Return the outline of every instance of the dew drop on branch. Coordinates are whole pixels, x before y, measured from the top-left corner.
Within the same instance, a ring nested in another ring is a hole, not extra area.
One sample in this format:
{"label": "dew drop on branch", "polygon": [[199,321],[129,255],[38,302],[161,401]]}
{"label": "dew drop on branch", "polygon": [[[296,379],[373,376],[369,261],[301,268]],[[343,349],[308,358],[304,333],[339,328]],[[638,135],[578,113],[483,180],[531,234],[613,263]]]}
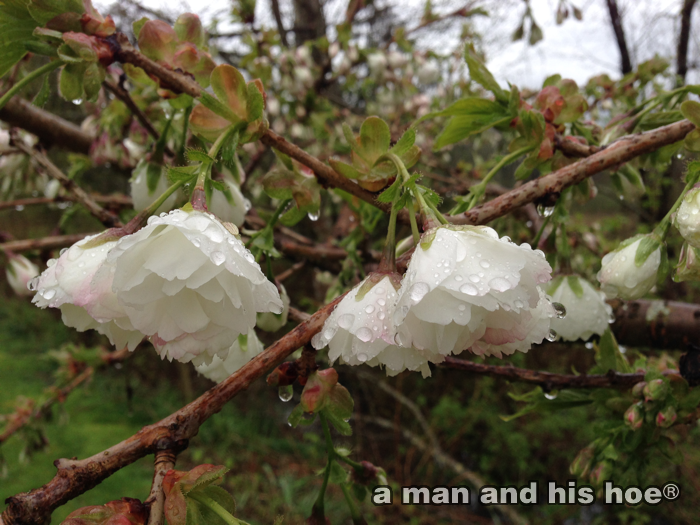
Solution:
{"label": "dew drop on branch", "polygon": [[554,206],[545,206],[541,204],[537,206],[537,211],[538,215],[545,218],[549,217],[553,214],[554,210]]}

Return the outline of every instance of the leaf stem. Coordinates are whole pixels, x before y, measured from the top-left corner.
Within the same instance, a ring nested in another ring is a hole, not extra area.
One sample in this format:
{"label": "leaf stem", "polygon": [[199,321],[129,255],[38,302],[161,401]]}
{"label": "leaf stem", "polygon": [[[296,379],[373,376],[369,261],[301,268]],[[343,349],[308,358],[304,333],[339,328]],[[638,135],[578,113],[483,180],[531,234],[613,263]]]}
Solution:
{"label": "leaf stem", "polygon": [[229,525],[241,525],[241,521],[237,519],[232,515],[216,501],[204,494],[193,491],[187,494],[187,496],[207,507],[215,513]]}
{"label": "leaf stem", "polygon": [[324,472],[324,476],[320,492],[313,506],[313,513],[315,516],[323,518],[325,515],[325,504],[324,499],[326,490],[330,476],[332,465],[335,460],[336,454],[333,444],[327,420],[322,412],[318,412],[322,425],[328,453],[328,460],[326,468]]}
{"label": "leaf stem", "polygon": [[62,61],[58,60],[56,61],[52,61],[35,70],[30,72],[18,81],[4,93],[0,99],[0,109],[2,109],[12,97],[16,94],[24,87],[32,81],[37,78],[54,70],[63,65]]}
{"label": "leaf stem", "polygon": [[342,491],[350,512],[352,521],[354,525],[366,525],[367,523],[360,512],[354,501],[348,485],[350,485],[346,483],[341,483],[340,487]]}
{"label": "leaf stem", "polygon": [[163,192],[158,199],[138,214],[125,226],[125,230],[130,234],[138,230],[149,217],[154,214],[167,199],[176,191],[187,182],[184,180],[178,180]]}

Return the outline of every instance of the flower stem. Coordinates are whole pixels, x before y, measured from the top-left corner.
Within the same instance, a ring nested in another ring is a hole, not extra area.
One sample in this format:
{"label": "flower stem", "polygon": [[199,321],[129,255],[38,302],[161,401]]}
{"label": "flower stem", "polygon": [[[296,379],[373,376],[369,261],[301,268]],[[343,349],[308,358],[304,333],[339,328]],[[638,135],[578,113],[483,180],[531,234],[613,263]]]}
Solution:
{"label": "flower stem", "polygon": [[30,72],[18,81],[4,93],[2,97],[0,97],[0,110],[4,107],[10,99],[24,87],[35,79],[58,68],[63,65],[62,61],[58,60],[56,61],[52,61],[35,70]]}
{"label": "flower stem", "polygon": [[198,502],[207,507],[215,513],[229,525],[241,525],[241,521],[237,519],[218,503],[207,495],[193,491],[187,494],[188,497]]}
{"label": "flower stem", "polygon": [[352,521],[354,525],[366,525],[367,523],[358,509],[353,500],[352,494],[350,493],[349,484],[345,483],[341,483],[340,486],[344,496],[350,512]]}
{"label": "flower stem", "polygon": [[543,221],[541,226],[534,239],[532,244],[535,249],[537,248],[543,233],[550,220],[551,217],[546,217]]}
{"label": "flower stem", "polygon": [[698,176],[693,177],[689,177],[687,181],[684,189],[674,204],[657,226],[654,229],[654,233],[658,235],[664,241],[670,229],[672,216],[675,213],[682,203],[687,193],[698,181]]}
{"label": "flower stem", "polygon": [[396,204],[401,195],[401,191],[398,191],[397,194],[392,203],[386,240],[383,251],[378,270],[381,272],[396,272],[396,223],[398,211]]}
{"label": "flower stem", "polygon": [[140,228],[151,215],[155,214],[156,210],[178,189],[185,184],[186,180],[179,180],[166,189],[164,193],[160,195],[160,197],[145,209],[139,213],[124,227],[127,233],[128,234],[132,234]]}
{"label": "flower stem", "polygon": [[183,127],[182,131],[180,147],[177,156],[178,162],[184,162],[184,153],[187,143],[187,136],[189,125],[189,118],[192,111],[193,104],[185,109]]}
{"label": "flower stem", "polygon": [[486,186],[497,173],[505,166],[511,163],[519,157],[534,150],[535,146],[530,145],[519,149],[507,155],[497,162],[495,166],[491,169],[481,181],[470,189],[470,193],[472,193],[473,197],[470,203],[467,211],[476,206],[485,192]]}
{"label": "flower stem", "polygon": [[[434,211],[434,208],[428,206],[419,188],[413,182],[410,187],[407,188],[418,203],[419,207],[424,218],[423,229],[425,230],[435,226],[441,222]],[[395,164],[397,170],[404,180],[404,184],[407,184],[411,177],[406,168],[402,160],[395,154],[391,153],[387,153],[387,157]],[[416,218],[412,218],[411,221],[412,228]],[[413,231],[415,237],[417,231],[417,227]],[[419,242],[416,238],[416,244]]]}
{"label": "flower stem", "polygon": [[334,462],[336,454],[333,445],[329,427],[325,416],[320,412],[318,413],[322,424],[325,439],[327,447],[328,459],[320,492],[313,506],[313,515],[322,518],[325,516],[324,510],[325,506],[324,498],[330,475],[333,462]]}

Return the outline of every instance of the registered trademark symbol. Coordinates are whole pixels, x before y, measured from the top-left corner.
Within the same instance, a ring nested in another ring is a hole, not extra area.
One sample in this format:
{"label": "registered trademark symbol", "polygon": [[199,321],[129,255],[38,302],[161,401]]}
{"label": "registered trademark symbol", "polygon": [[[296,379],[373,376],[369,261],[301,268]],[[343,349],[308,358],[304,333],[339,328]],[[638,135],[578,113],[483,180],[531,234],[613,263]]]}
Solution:
{"label": "registered trademark symbol", "polygon": [[680,495],[680,489],[677,484],[672,483],[668,483],[663,487],[663,491],[664,497],[668,500],[672,500],[677,499]]}

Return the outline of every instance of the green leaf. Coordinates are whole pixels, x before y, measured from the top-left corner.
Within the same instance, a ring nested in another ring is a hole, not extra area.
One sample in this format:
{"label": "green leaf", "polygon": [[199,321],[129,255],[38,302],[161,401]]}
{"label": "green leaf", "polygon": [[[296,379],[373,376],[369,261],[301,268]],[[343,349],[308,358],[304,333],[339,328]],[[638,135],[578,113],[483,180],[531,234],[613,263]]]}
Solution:
{"label": "green leaf", "polygon": [[332,461],[330,473],[329,482],[335,484],[339,484],[347,482],[348,478],[348,472],[336,461]]}
{"label": "green leaf", "polygon": [[394,201],[398,195],[401,190],[401,180],[398,176],[395,181],[376,198],[378,202],[386,203],[390,203]]}
{"label": "green leaf", "polygon": [[29,13],[39,25],[45,26],[52,19],[61,14],[71,12],[82,14],[85,12],[82,0],[30,0],[27,6]]}
{"label": "green leaf", "polygon": [[471,79],[493,93],[497,101],[504,105],[508,105],[509,97],[502,89],[493,76],[483,63],[478,59],[471,46],[467,45],[465,48],[465,58],[468,66]]}
{"label": "green leaf", "polygon": [[40,90],[35,97],[32,103],[35,107],[43,108],[47,101],[50,95],[50,86],[49,75],[46,75],[43,82]]}
{"label": "green leaf", "polygon": [[414,128],[409,128],[401,137],[393,147],[388,152],[393,153],[400,157],[405,154],[409,152],[414,145],[415,142],[416,132]]}
{"label": "green leaf", "polygon": [[635,266],[640,267],[645,263],[649,256],[657,250],[665,251],[665,245],[653,235],[647,235],[643,236],[635,254]]}
{"label": "green leaf", "polygon": [[205,152],[201,150],[195,149],[188,149],[185,153],[186,158],[191,162],[209,162],[213,163],[214,159]]}
{"label": "green leaf", "polygon": [[161,176],[162,172],[162,166],[158,164],[152,162],[148,162],[147,165],[146,177],[148,193],[152,195],[155,191]]}
{"label": "green leaf", "polygon": [[59,81],[59,89],[62,97],[67,100],[71,101],[84,98],[83,76],[88,64],[82,63],[71,63],[65,65],[61,71]]}
{"label": "green leaf", "polygon": [[255,83],[252,82],[247,85],[247,121],[253,121],[263,117],[264,102],[264,98],[262,94]]}
{"label": "green leaf", "polygon": [[328,161],[335,171],[347,178],[354,180],[361,178],[362,174],[356,169],[352,166],[348,164],[333,158],[329,158]]}
{"label": "green leaf", "polygon": [[686,100],[681,104],[680,109],[684,117],[691,121],[696,127],[700,128],[700,103],[690,100]]}
{"label": "green leaf", "polygon": [[434,145],[434,151],[443,147],[460,141],[470,136],[484,131],[494,126],[508,121],[513,116],[501,105],[492,101],[474,97],[459,100],[454,103],[444,110],[434,114],[436,116],[451,116],[445,127],[438,136]]}
{"label": "green leaf", "polygon": [[610,370],[626,373],[630,372],[631,368],[624,357],[621,353],[612,331],[608,328],[601,337],[599,344],[599,351],[598,364],[603,372]]}
{"label": "green leaf", "polygon": [[376,116],[370,116],[363,123],[360,130],[360,145],[362,156],[370,165],[374,164],[378,158],[385,154],[390,149],[391,135],[389,127],[384,120]]}
{"label": "green leaf", "polygon": [[343,435],[348,436],[352,434],[352,430],[347,421],[352,415],[354,408],[354,402],[348,390],[340,384],[336,384],[330,391],[328,400],[325,407],[321,411],[331,424],[335,427],[337,431]]}
{"label": "green leaf", "polygon": [[4,76],[12,67],[24,57],[27,52],[25,42],[32,40],[33,31],[38,25],[28,12],[26,2],[22,0],[3,0],[0,4],[0,77]]}
{"label": "green leaf", "polygon": [[235,123],[242,120],[247,120],[247,109],[248,89],[244,77],[235,67],[224,64],[218,66],[212,71],[211,78],[211,86],[218,100],[222,102],[228,109],[227,114],[220,113],[221,116]]}
{"label": "green leaf", "polygon": [[138,20],[134,21],[132,24],[132,28],[135,38],[138,40],[139,35],[141,30],[145,23],[149,21],[148,17],[143,17]]}
{"label": "green leaf", "polygon": [[188,167],[168,167],[167,169],[168,179],[171,183],[175,183],[180,181],[184,181],[186,183],[190,181],[194,181],[197,176],[196,170],[200,167],[198,166],[190,166]]}
{"label": "green leaf", "polygon": [[105,77],[105,69],[100,65],[96,63],[89,63],[85,69],[83,80],[83,87],[88,101],[95,101],[99,93]]}
{"label": "green leaf", "polygon": [[202,92],[202,94],[199,98],[200,103],[213,112],[217,116],[222,117],[230,122],[237,123],[244,119],[239,118],[230,108],[216,98],[206,92]]}

